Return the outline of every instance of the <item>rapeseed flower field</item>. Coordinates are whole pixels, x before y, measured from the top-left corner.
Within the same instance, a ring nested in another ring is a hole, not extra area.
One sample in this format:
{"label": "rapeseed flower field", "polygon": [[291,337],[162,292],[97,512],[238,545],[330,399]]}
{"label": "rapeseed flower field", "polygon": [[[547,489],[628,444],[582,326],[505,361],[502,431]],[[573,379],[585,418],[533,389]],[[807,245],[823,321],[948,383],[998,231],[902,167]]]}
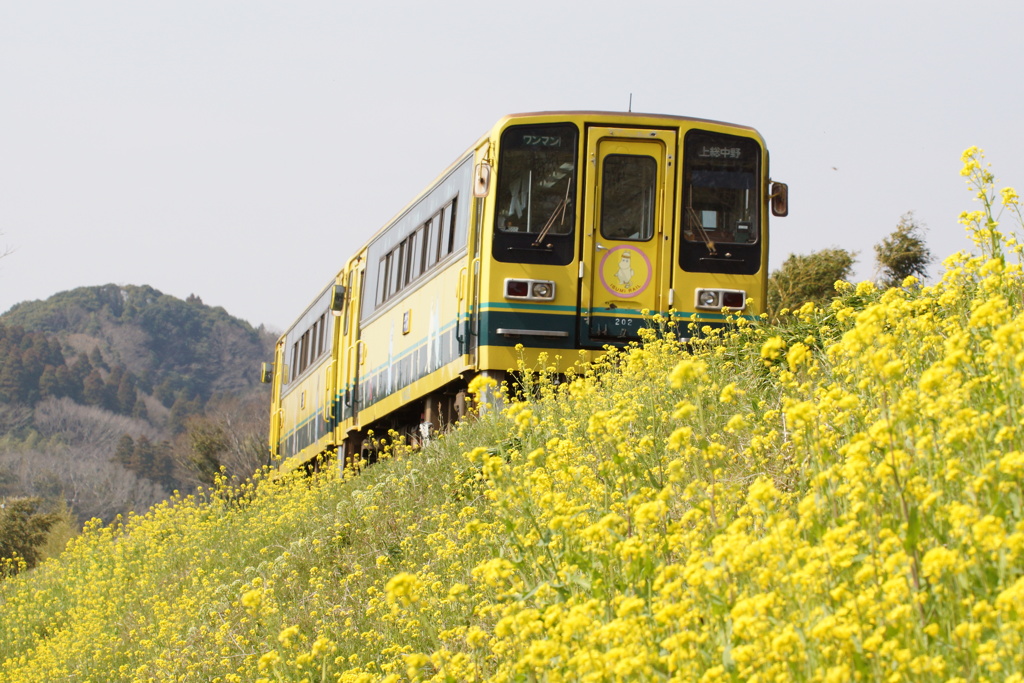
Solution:
{"label": "rapeseed flower field", "polygon": [[[601,362],[554,374],[572,360],[540,358],[516,393],[419,451],[394,446],[389,457],[355,477],[330,470],[311,478],[262,476],[241,485],[224,484],[105,527],[88,526],[61,557],[0,583],[0,679],[42,681],[771,681],[1024,681],[1024,286],[1020,244],[1005,224],[1022,225],[1016,192],[999,191],[979,149],[965,151],[963,172],[981,208],[960,216],[974,247],[947,259],[941,282],[879,291],[874,285],[837,283],[838,296],[829,307],[804,306],[773,326],[736,323],[687,346],[677,341],[685,322],[654,318],[644,344],[609,352]],[[493,393],[477,383],[480,401]]]}

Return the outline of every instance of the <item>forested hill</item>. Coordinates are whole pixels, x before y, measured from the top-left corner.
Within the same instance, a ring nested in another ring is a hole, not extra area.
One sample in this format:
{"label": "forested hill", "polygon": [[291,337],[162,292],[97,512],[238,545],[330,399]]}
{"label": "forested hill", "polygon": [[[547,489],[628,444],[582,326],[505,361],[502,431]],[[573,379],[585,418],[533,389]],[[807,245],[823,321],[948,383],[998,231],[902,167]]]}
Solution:
{"label": "forested hill", "polygon": [[245,477],[267,461],[266,437],[269,391],[258,379],[259,362],[271,359],[275,336],[228,314],[223,308],[206,306],[197,295],[182,300],[147,286],[104,285],[61,292],[46,300],[21,303],[0,316],[0,500],[27,496],[58,507],[62,502],[81,520],[96,516],[106,520],[131,509],[140,512],[172,492],[209,482],[222,467],[232,476]]}
{"label": "forested hill", "polygon": [[40,332],[61,341],[70,364],[78,353],[90,354],[95,365],[121,366],[137,378],[142,388],[169,407],[178,395],[206,402],[214,393],[237,392],[254,387],[258,380],[256,369],[259,360],[270,358],[273,341],[272,335],[228,314],[223,308],[206,306],[198,297],[190,296],[186,301],[164,294],[150,286],[121,286],[110,284],[61,292],[45,300],[20,303],[0,317],[0,326],[21,328],[26,332]]}

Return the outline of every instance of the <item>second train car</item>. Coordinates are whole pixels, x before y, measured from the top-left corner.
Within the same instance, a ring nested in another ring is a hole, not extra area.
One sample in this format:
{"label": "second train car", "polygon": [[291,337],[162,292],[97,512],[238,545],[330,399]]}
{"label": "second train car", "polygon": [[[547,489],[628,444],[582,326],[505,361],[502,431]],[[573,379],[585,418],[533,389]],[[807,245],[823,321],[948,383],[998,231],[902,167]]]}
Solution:
{"label": "second train car", "polygon": [[605,345],[637,341],[646,311],[713,325],[724,321],[723,309],[754,319],[765,309],[768,266],[768,214],[787,215],[787,187],[769,180],[768,152],[760,135],[751,127],[678,116],[593,112],[546,112],[505,116],[408,205],[355,252],[277,343],[273,364],[265,364],[262,378],[272,384],[270,449],[285,470],[337,452],[344,460],[373,454],[368,430],[425,434],[462,415],[468,380],[482,372],[499,379],[520,360],[516,345],[523,344],[528,365],[542,352],[573,361],[602,352]]}

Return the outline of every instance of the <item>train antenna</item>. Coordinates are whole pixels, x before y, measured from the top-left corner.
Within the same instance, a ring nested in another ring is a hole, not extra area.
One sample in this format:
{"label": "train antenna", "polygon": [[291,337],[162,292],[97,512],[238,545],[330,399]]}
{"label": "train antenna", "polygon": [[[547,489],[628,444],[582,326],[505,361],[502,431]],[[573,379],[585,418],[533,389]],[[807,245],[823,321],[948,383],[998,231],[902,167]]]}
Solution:
{"label": "train antenna", "polygon": [[628,112],[630,112],[631,114],[632,108],[632,93],[629,94],[629,99]]}

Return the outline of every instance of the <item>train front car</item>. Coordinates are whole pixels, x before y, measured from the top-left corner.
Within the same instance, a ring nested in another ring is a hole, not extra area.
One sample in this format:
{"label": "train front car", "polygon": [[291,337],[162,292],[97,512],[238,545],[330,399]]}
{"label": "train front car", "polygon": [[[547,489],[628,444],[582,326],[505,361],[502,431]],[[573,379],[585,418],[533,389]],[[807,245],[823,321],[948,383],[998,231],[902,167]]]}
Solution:
{"label": "train front car", "polygon": [[[769,190],[767,155],[761,136],[751,128],[689,118],[635,114],[552,113],[506,117],[493,132],[483,164],[495,170],[478,169],[477,178],[486,180],[487,192],[482,224],[483,271],[479,287],[479,369],[497,371],[517,365],[516,344],[524,345],[528,364],[543,350],[573,363],[580,348],[590,355],[607,345],[634,342],[652,314],[673,314],[686,334],[692,320],[699,327],[724,324],[727,311],[752,319],[764,311],[767,277]],[[777,186],[776,213],[784,216],[785,186]]]}
{"label": "train front car", "polygon": [[478,141],[362,245],[279,343],[274,365],[263,373],[273,383],[271,449],[287,469],[339,450],[341,463],[374,458],[382,436],[394,429],[416,444],[464,413],[467,384],[481,373],[501,379],[522,360],[532,368],[543,351],[560,371],[580,359],[591,360],[608,345],[635,342],[653,314],[674,315],[685,331],[692,320],[697,326],[726,324],[726,311],[752,319],[764,310],[767,279],[767,214],[785,215],[786,186],[769,186],[766,151],[761,137],[751,128],[682,117],[584,112],[509,115]]}

